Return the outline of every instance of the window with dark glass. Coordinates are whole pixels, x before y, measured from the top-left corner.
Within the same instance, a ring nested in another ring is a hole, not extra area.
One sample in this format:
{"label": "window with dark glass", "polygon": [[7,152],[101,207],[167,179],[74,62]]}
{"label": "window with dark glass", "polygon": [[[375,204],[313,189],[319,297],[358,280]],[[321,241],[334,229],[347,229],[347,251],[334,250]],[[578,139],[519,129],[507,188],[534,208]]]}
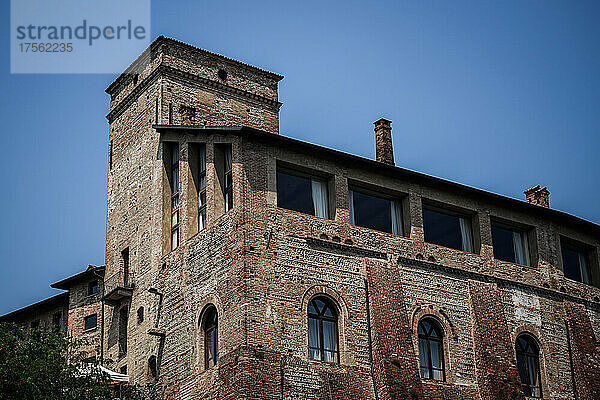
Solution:
{"label": "window with dark glass", "polygon": [[316,216],[324,218],[329,218],[328,196],[327,183],[324,179],[297,172],[278,169],[277,174],[277,199],[278,207],[284,208]]}
{"label": "window with dark glass", "polygon": [[561,244],[562,259],[563,269],[565,277],[588,284],[591,284],[591,275],[590,264],[587,251],[584,248],[567,244]]}
{"label": "window with dark glass", "polygon": [[62,326],[62,313],[55,313],[54,315],[53,313],[52,326],[52,327],[55,332],[59,332],[61,330]]}
{"label": "window with dark glass", "polygon": [[202,323],[202,327],[204,336],[204,358],[205,368],[207,369],[217,364],[219,356],[218,339],[218,314],[216,309],[214,306],[210,306],[205,312]]}
{"label": "window with dark glass", "polygon": [[128,321],[128,309],[124,306],[119,312],[118,336],[118,340],[119,356],[123,356],[127,354],[127,343]]}
{"label": "window with dark glass", "polygon": [[84,319],[84,330],[88,330],[96,328],[97,324],[97,314],[91,314],[93,315],[86,316]]}
{"label": "window with dark glass", "polygon": [[201,144],[198,148],[198,181],[197,185],[198,191],[198,229],[203,230],[206,226],[207,211],[206,196],[206,146]]}
{"label": "window with dark glass", "polygon": [[224,147],[224,182],[225,180],[224,188],[225,212],[226,212],[233,208],[233,188],[232,165],[232,146],[228,145]]}
{"label": "window with dark glass", "polygon": [[539,348],[533,338],[526,334],[522,334],[517,338],[516,345],[517,364],[524,396],[542,398],[539,361]]}
{"label": "window with dark glass", "polygon": [[530,265],[529,245],[528,244],[527,233],[523,230],[514,228],[501,224],[492,223],[492,234],[494,257],[499,260],[510,262],[523,265]]}
{"label": "window with dark glass", "polygon": [[368,193],[364,191],[354,190],[349,190],[349,207],[350,217],[352,224],[380,231],[399,235],[403,235],[403,223],[401,203],[400,200],[373,193]]}
{"label": "window with dark glass", "polygon": [[144,307],[139,307],[137,311],[137,320],[138,324],[143,322],[144,320]]}
{"label": "window with dark glass", "polygon": [[178,247],[179,241],[179,229],[180,225],[179,204],[179,147],[178,143],[169,143],[168,147],[170,151],[170,178],[169,180],[171,192],[171,248],[172,250]]}
{"label": "window with dark glass", "polygon": [[418,326],[419,356],[421,377],[425,379],[431,379],[441,381],[445,380],[444,363],[443,336],[443,332],[438,323],[433,318],[426,318],[421,320]]}
{"label": "window with dark glass", "polygon": [[308,308],[308,314],[309,358],[313,360],[317,360],[329,362],[339,362],[338,337],[338,316],[335,305],[327,298],[323,296],[313,298],[309,303]]}
{"label": "window with dark glass", "polygon": [[93,295],[98,293],[98,282],[97,280],[93,280],[88,283],[88,295]]}
{"label": "window with dark glass", "polygon": [[425,206],[423,208],[423,218],[425,241],[431,243],[468,252],[473,252],[474,247],[472,234],[471,219],[469,216],[446,210]]}
{"label": "window with dark glass", "polygon": [[157,359],[155,355],[151,355],[148,360],[148,372],[154,381],[157,377],[158,373],[157,364]]}

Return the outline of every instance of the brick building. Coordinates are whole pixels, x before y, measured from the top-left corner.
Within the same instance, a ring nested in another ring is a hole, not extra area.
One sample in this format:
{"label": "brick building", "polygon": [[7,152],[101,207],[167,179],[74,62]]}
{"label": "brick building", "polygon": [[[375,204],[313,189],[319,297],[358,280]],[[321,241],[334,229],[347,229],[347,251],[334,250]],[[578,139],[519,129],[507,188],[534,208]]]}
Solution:
{"label": "brick building", "polygon": [[600,226],[549,207],[549,190],[537,186],[526,191],[526,201],[519,201],[394,166],[390,120],[375,122],[376,161],[370,160],[279,135],[277,82],[283,77],[161,36],[108,87],[110,111],[106,265],[101,323],[104,356],[117,361],[116,370],[128,373],[135,383],[154,381],[163,386],[165,399],[509,399],[513,398],[600,399],[600,356],[596,339],[600,334]]}

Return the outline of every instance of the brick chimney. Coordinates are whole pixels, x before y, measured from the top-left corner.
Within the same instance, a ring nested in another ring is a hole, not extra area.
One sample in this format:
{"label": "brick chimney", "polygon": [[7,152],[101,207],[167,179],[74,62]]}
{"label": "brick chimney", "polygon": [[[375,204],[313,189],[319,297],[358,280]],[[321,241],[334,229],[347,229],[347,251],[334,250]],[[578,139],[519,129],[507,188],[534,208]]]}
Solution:
{"label": "brick chimney", "polygon": [[384,163],[391,165],[395,165],[393,152],[391,130],[391,121],[382,118],[374,123],[375,127],[376,151],[376,161]]}
{"label": "brick chimney", "polygon": [[528,203],[544,207],[549,208],[549,195],[550,193],[546,186],[542,188],[538,185],[524,191],[524,193],[526,196],[526,200]]}

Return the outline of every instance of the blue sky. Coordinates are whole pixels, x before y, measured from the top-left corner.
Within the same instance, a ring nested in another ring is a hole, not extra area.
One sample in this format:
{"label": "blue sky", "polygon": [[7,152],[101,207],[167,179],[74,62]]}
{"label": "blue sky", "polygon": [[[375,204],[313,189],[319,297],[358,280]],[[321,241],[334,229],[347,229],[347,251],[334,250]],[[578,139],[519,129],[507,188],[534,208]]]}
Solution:
{"label": "blue sky", "polygon": [[[600,164],[598,157],[600,120],[600,2],[591,1],[566,2],[550,1],[455,1],[303,2],[203,0],[173,2],[153,0],[152,5],[152,37],[162,34],[285,75],[280,87],[282,134],[371,158],[374,154],[373,122],[382,116],[392,120],[396,165],[521,199],[523,190],[536,184],[547,185],[551,193],[551,207],[600,223]],[[0,49],[5,56],[0,67],[2,133],[1,138],[0,177],[3,183],[1,205],[4,227],[0,232],[0,314],[56,293],[48,284],[82,270],[89,264],[104,264],[107,165],[108,101],[104,89],[115,79],[115,75],[11,75],[9,53],[9,1],[0,6],[4,21]]]}

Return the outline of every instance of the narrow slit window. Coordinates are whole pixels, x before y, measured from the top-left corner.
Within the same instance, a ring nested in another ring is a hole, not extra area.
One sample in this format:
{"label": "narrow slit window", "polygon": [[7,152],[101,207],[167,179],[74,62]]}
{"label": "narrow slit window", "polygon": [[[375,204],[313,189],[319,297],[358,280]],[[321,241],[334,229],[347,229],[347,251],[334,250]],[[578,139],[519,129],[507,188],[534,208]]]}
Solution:
{"label": "narrow slit window", "polygon": [[582,247],[561,244],[561,248],[563,267],[565,277],[587,284],[591,284],[591,276],[590,263],[587,251]]}
{"label": "narrow slit window", "polygon": [[526,232],[522,230],[517,229],[498,224],[492,223],[492,234],[494,257],[499,260],[511,262],[522,265],[530,266],[530,258],[528,241]]}
{"label": "narrow slit window", "polygon": [[129,248],[125,248],[121,253],[122,262],[123,266],[123,279],[122,283],[125,287],[129,287],[130,264]]}
{"label": "narrow slit window", "polygon": [[472,253],[474,251],[471,222],[471,218],[469,216],[448,211],[427,207],[423,207],[423,220],[425,239],[426,242]]}
{"label": "narrow slit window", "polygon": [[198,229],[203,230],[206,226],[207,215],[206,192],[206,146],[201,144],[198,148]]}
{"label": "narrow slit window", "polygon": [[327,183],[324,179],[304,174],[285,171],[277,171],[277,187],[278,207],[284,208],[324,218],[329,218],[328,195]]}
{"label": "narrow slit window", "polygon": [[169,143],[168,148],[170,152],[170,168],[169,179],[171,194],[171,250],[177,248],[179,244],[180,212],[179,207],[179,147],[178,143]]}
{"label": "narrow slit window", "polygon": [[400,200],[381,195],[371,194],[355,190],[349,190],[349,206],[350,216],[352,224],[380,231],[403,236],[403,221],[401,204]]}
{"label": "narrow slit window", "polygon": [[232,164],[232,145],[224,146],[224,189],[225,213],[233,208],[233,187]]}
{"label": "narrow slit window", "polygon": [[118,337],[119,356],[123,356],[127,354],[127,343],[128,321],[128,309],[125,307],[119,311]]}

